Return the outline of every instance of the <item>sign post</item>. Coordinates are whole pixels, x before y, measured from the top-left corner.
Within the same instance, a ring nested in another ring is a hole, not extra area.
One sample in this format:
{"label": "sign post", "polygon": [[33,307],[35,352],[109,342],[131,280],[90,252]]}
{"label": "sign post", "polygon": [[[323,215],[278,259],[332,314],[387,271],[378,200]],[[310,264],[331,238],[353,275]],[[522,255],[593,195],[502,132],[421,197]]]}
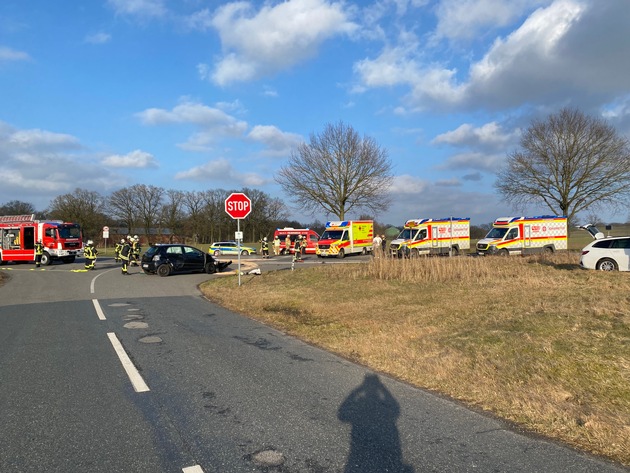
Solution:
{"label": "sign post", "polygon": [[108,226],[104,226],[103,229],[103,238],[105,241],[105,255],[107,251],[107,240],[109,237],[109,228]]}
{"label": "sign post", "polygon": [[243,219],[249,215],[251,211],[251,201],[248,196],[242,193],[233,193],[225,199],[225,211],[230,217],[237,220],[237,231],[234,238],[237,240],[238,258],[238,285],[241,286],[241,249],[242,233],[240,230],[240,220]]}

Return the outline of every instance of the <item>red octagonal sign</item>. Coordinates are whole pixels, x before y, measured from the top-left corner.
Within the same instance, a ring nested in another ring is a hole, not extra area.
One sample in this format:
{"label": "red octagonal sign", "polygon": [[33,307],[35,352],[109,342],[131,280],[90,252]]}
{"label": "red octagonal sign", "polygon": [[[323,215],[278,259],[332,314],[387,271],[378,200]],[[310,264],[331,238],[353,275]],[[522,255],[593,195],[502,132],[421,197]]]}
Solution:
{"label": "red octagonal sign", "polygon": [[232,193],[225,201],[225,211],[231,218],[236,219],[242,219],[246,217],[250,214],[251,210],[251,200],[245,194],[241,193]]}

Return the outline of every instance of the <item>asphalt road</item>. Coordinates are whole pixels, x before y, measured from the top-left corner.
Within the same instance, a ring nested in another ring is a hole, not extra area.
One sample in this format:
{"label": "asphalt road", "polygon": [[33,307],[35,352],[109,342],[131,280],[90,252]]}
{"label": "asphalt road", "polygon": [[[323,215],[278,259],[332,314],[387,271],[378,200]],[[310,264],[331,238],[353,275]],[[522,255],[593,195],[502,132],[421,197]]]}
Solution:
{"label": "asphalt road", "polygon": [[[372,372],[205,300],[195,287],[211,275],[146,276],[134,267],[130,276],[123,276],[111,259],[99,259],[96,271],[76,272],[83,264],[55,265],[36,271],[32,265],[1,266],[11,278],[0,290],[0,472],[218,472],[347,473],[496,472],[623,472],[630,470],[518,431],[500,420],[468,410],[461,405]],[[243,263],[259,263],[262,270],[291,268],[290,257],[265,260],[244,256]],[[341,264],[339,260],[322,261],[310,256],[303,264]],[[345,263],[362,261],[348,257]]]}

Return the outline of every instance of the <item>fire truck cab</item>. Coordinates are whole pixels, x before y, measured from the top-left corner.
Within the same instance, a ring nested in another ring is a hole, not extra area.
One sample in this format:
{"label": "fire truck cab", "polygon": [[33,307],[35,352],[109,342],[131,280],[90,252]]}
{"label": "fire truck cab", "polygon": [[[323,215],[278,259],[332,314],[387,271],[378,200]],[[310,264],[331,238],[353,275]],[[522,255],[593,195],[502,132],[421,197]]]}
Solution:
{"label": "fire truck cab", "polygon": [[9,262],[27,262],[35,260],[35,243],[41,239],[44,249],[41,261],[41,265],[48,265],[58,259],[65,263],[72,263],[77,256],[83,256],[83,243],[79,224],[59,221],[45,221],[35,220],[34,215],[19,215],[15,216],[0,216],[0,265]]}

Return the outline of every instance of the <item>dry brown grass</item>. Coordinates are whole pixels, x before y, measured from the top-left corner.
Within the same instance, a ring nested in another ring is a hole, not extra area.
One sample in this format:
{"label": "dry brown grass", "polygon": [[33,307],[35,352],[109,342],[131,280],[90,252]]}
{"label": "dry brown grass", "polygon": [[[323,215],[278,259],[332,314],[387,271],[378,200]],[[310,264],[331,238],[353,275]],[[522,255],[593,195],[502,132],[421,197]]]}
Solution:
{"label": "dry brown grass", "polygon": [[264,273],[262,277],[246,277],[240,288],[232,278],[214,280],[202,287],[214,301],[320,346],[418,386],[436,390],[516,422],[529,429],[630,465],[630,274],[580,270],[575,252],[544,257],[424,258],[413,260],[377,259],[368,264],[324,265],[315,268]]}

